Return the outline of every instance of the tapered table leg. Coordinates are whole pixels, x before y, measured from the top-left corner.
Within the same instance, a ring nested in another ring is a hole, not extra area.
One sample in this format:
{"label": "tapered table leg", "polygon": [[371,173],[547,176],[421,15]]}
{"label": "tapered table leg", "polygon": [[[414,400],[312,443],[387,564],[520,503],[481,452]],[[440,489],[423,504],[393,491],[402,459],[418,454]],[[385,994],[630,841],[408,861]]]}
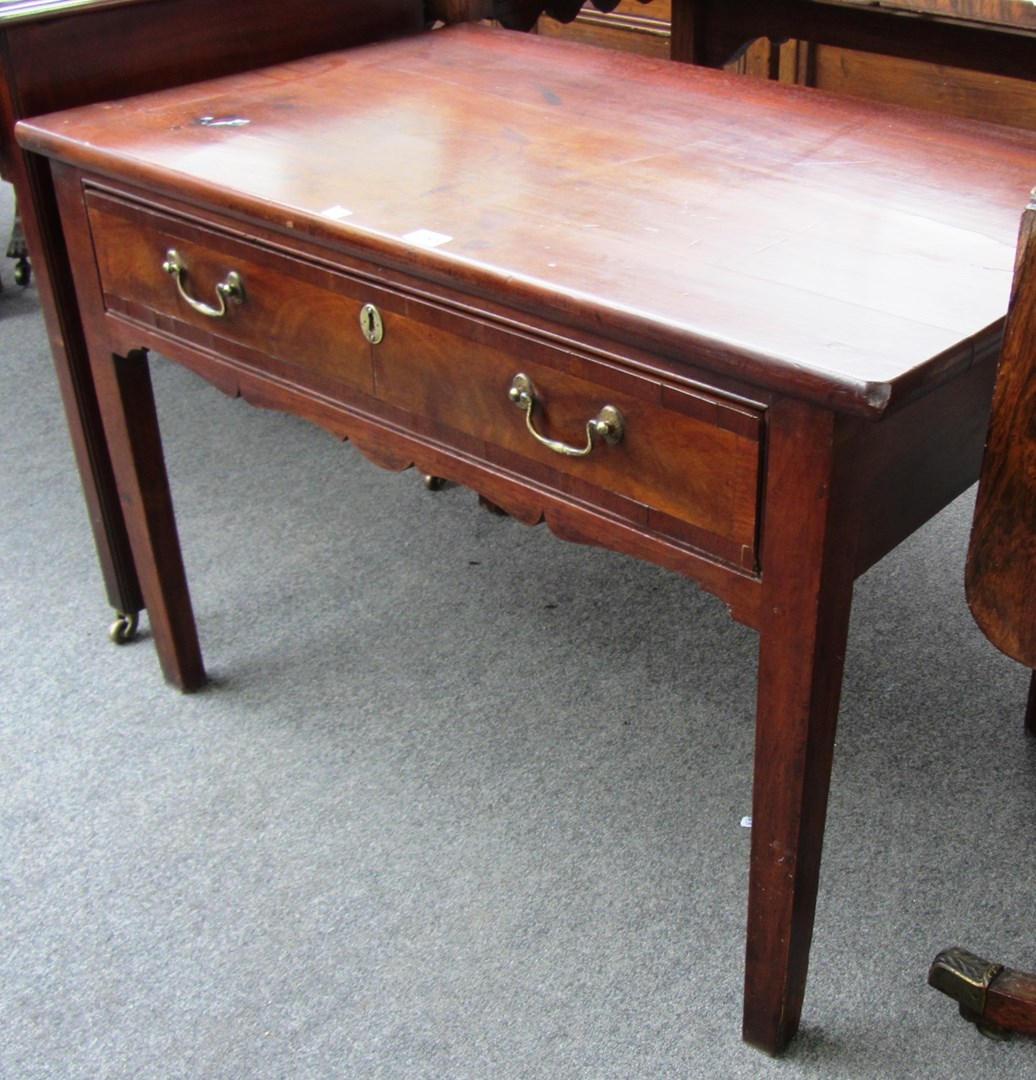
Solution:
{"label": "tapered table leg", "polygon": [[[760,659],[755,754],[743,1035],[746,1041],[771,1054],[780,1053],[797,1031],[802,1006],[815,911],[821,853],[855,566],[855,514],[842,505],[835,418],[790,403],[772,411],[763,576],[765,601],[760,629]],[[797,500],[784,493],[801,492]]]}
{"label": "tapered table leg", "polygon": [[110,453],[149,620],[164,675],[168,681],[186,691],[197,689],[205,682],[205,675],[176,527],[158,425],[147,356],[142,350],[127,357],[91,357],[91,362]]}

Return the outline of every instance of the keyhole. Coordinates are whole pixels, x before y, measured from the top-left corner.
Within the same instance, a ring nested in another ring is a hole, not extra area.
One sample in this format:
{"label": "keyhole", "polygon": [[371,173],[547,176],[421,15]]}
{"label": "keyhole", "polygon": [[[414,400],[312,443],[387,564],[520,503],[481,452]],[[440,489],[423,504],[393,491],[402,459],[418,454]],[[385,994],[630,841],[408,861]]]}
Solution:
{"label": "keyhole", "polygon": [[375,345],[381,342],[384,335],[383,323],[378,309],[373,304],[367,304],[361,309],[360,318],[361,327],[365,336],[370,343]]}

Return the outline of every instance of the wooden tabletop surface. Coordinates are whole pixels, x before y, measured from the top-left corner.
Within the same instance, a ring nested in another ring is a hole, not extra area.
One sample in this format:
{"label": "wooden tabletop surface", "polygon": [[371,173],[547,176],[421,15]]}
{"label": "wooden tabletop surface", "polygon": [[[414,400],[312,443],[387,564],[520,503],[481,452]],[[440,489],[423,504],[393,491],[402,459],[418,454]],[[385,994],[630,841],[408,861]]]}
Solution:
{"label": "wooden tabletop surface", "polygon": [[295,232],[400,265],[573,325],[589,327],[768,386],[875,416],[972,362],[972,341],[989,341],[1006,311],[1019,217],[1036,182],[1036,134],[939,117],[506,31],[460,26],[196,85],[22,122],[18,138],[30,149],[202,203],[234,207],[282,231]]}

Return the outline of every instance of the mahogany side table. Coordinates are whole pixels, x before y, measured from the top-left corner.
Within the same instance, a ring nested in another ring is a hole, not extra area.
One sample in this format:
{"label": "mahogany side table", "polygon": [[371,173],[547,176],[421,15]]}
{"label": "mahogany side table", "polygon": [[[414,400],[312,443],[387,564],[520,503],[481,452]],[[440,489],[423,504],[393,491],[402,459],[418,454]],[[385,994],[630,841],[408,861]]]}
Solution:
{"label": "mahogany side table", "polygon": [[760,639],[743,1033],[748,1042],[777,1054],[800,1023],[854,580],[977,478],[1013,265],[1017,225],[1036,174],[1036,136],[487,28],[456,27],[20,123],[17,137],[54,183],[105,433],[162,669],[170,682],[191,690],[205,677],[169,495],[145,352],[154,347],[229,393],[314,420],[390,469],[409,466],[465,484],[528,524],[543,521],[560,536],[621,551],[684,573],[721,598]]}

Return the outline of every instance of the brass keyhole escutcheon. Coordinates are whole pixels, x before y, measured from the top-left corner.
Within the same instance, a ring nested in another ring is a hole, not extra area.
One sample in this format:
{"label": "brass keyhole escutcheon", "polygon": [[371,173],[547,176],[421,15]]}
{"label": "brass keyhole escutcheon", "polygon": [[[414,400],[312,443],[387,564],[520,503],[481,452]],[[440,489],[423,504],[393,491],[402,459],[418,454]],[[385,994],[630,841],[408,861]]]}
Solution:
{"label": "brass keyhole escutcheon", "polygon": [[379,344],[384,336],[384,325],[380,312],[374,304],[365,304],[360,311],[360,324],[365,337],[373,345]]}

